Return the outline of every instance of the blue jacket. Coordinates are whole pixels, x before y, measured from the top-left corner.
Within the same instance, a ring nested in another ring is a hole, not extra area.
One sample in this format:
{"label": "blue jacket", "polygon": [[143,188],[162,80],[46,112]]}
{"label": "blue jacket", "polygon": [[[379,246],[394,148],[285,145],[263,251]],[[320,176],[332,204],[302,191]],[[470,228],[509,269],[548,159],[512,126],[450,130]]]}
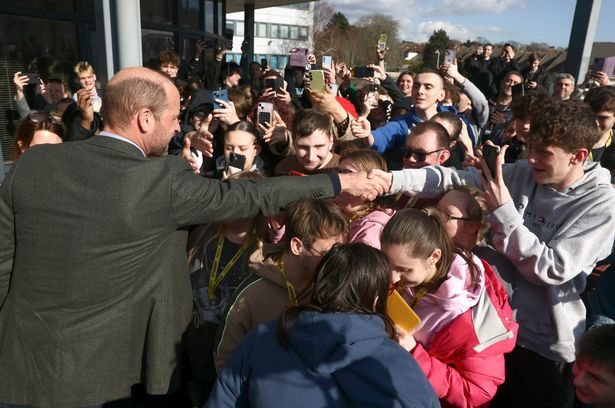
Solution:
{"label": "blue jacket", "polygon": [[382,319],[374,315],[370,316],[346,313],[318,313],[303,311],[294,326],[287,328],[288,349],[281,347],[276,335],[277,321],[270,321],[251,331],[235,350],[226,364],[205,407],[344,407],[349,405],[357,407],[440,407],[439,401],[424,374],[410,354],[387,336]]}
{"label": "blue jacket", "polygon": [[[416,114],[413,107],[407,114],[397,117],[385,125],[373,131],[374,143],[371,147],[382,154],[386,151],[392,148],[400,148],[404,146],[411,128],[423,121]],[[457,114],[456,108],[448,106],[438,106],[437,111],[450,111]]]}

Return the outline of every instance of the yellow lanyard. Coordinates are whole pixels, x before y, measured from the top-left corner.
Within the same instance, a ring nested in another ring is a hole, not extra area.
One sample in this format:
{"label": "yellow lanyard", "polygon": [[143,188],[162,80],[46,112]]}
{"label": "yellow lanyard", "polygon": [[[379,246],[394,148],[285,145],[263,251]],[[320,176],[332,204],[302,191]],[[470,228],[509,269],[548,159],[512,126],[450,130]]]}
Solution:
{"label": "yellow lanyard", "polygon": [[251,244],[253,240],[251,236],[244,239],[244,241],[241,247],[234,255],[222,270],[219,276],[217,274],[224,241],[224,235],[221,229],[219,236],[209,281],[208,292],[208,297],[210,301],[214,299],[216,290],[217,288],[233,266]]}
{"label": "yellow lanyard", "polygon": [[[609,136],[604,146],[604,149],[608,148],[611,145],[613,133],[613,129],[611,129],[610,132]],[[589,156],[589,160],[592,160],[593,162],[593,156],[591,150],[590,151]]]}
{"label": "yellow lanyard", "polygon": [[283,258],[284,257],[281,257],[278,264],[280,272],[285,282],[285,283],[287,290],[289,299],[292,305],[297,306],[298,304],[296,292],[293,285],[287,280]]}
{"label": "yellow lanyard", "polygon": [[425,287],[421,287],[417,292],[409,305],[413,310],[415,310],[414,309],[421,299],[428,291],[429,290]]}

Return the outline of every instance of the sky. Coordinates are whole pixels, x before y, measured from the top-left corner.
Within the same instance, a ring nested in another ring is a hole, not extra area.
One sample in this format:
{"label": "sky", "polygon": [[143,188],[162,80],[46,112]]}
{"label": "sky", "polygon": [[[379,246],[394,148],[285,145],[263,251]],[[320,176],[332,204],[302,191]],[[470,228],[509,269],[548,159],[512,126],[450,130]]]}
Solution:
{"label": "sky", "polygon": [[[532,42],[545,43],[557,47],[568,47],[576,0],[371,0],[367,1],[355,0],[327,0],[336,11],[340,11],[353,23],[362,16],[376,14],[384,14],[395,18],[400,24],[399,39],[424,43],[434,31],[443,28],[450,38],[465,41],[483,37],[494,43],[513,41],[528,44]],[[615,41],[615,25],[612,20],[615,15],[615,0],[602,0],[596,33],[594,41]]]}

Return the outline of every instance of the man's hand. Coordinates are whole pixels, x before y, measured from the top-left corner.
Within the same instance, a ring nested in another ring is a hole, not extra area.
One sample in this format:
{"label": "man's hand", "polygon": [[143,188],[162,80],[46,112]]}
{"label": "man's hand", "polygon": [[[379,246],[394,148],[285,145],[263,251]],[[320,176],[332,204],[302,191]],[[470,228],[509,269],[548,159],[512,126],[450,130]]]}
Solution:
{"label": "man's hand", "polygon": [[204,40],[197,40],[195,44],[194,51],[194,57],[197,61],[199,59],[204,48],[205,49],[206,48],[206,44]]}
{"label": "man's hand", "polygon": [[481,153],[480,164],[483,176],[482,178],[482,182],[485,193],[484,195],[489,211],[493,211],[508,202],[512,200],[510,193],[504,182],[503,177],[502,166],[505,161],[505,153],[508,148],[508,144],[501,148],[501,149],[496,162],[496,173],[493,177]]}
{"label": "man's hand", "polygon": [[490,118],[491,123],[498,125],[499,125],[505,122],[505,117],[504,112],[503,112],[496,110],[491,113],[489,120]]}
{"label": "man's hand", "polygon": [[390,187],[390,182],[386,181],[386,177],[382,177],[377,174],[369,178],[365,172],[357,172],[355,173],[347,173],[339,174],[339,177],[341,185],[341,192],[349,194],[353,196],[361,197],[362,199],[371,201],[375,200],[378,196],[383,195],[389,191]]}
{"label": "man's hand", "polygon": [[380,81],[382,81],[386,79],[386,74],[384,70],[381,66],[373,64],[369,64],[368,67],[373,69],[374,70],[374,74],[373,78],[377,79]]}
{"label": "man's hand", "polygon": [[219,104],[222,107],[219,109],[215,109],[213,112],[213,116],[221,122],[227,125],[232,125],[240,120],[237,115],[234,105],[232,101],[227,102],[223,100],[219,99],[215,99],[215,102]]}
{"label": "man's hand", "polygon": [[81,112],[81,126],[86,129],[91,129],[91,124],[94,120],[94,113],[91,95],[91,92],[83,88],[77,91],[77,103]]}
{"label": "man's hand", "polygon": [[291,96],[289,92],[283,87],[280,87],[275,93],[276,98],[286,103],[286,104],[290,104],[291,100]]}
{"label": "man's hand", "polygon": [[[371,137],[371,125],[367,119],[363,117],[359,117],[356,121],[352,121],[351,126],[351,130],[354,137],[359,138],[367,138]],[[372,144],[374,143],[370,143],[370,145]]]}

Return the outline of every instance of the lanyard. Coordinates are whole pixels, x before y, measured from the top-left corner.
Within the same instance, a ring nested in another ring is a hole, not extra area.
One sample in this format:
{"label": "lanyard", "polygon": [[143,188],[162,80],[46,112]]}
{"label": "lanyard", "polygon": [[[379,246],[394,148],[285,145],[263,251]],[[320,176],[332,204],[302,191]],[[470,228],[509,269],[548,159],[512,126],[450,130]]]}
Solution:
{"label": "lanyard", "polygon": [[417,292],[409,305],[413,310],[415,310],[414,309],[421,299],[427,292],[428,291],[427,287],[423,286]]}
{"label": "lanyard", "polygon": [[284,257],[281,257],[278,264],[280,272],[285,282],[285,283],[287,290],[289,299],[292,305],[297,306],[298,304],[296,292],[293,285],[287,280],[283,258]]}
{"label": "lanyard", "polygon": [[234,255],[222,270],[218,277],[218,272],[219,262],[221,257],[224,240],[224,235],[221,229],[219,236],[215,255],[208,286],[208,297],[210,301],[214,299],[216,290],[217,288],[233,266],[251,244],[253,240],[251,236],[244,239],[244,241],[241,247]]}
{"label": "lanyard", "polygon": [[[604,146],[604,149],[608,148],[611,145],[613,133],[613,129],[611,129],[610,132],[609,136]],[[589,160],[592,160],[593,162],[593,156],[591,150],[590,151],[589,156]]]}

